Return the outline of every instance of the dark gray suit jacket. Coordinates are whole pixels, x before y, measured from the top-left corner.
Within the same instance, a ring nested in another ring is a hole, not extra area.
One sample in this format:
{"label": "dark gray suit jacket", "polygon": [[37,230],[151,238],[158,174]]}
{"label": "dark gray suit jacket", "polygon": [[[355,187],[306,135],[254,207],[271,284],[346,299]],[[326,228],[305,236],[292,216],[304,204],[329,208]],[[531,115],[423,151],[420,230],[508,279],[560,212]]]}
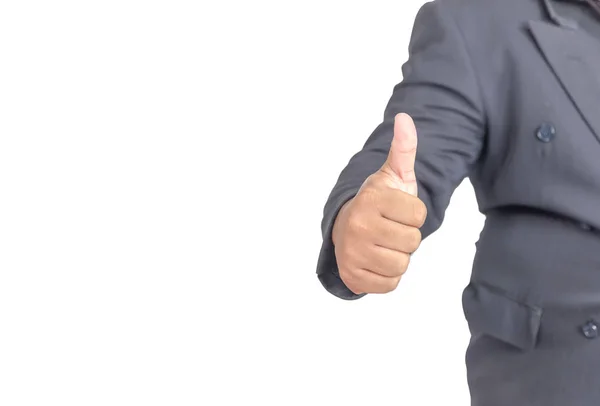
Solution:
{"label": "dark gray suit jacket", "polygon": [[453,191],[466,176],[473,183],[480,210],[487,218],[479,239],[470,282],[463,292],[463,307],[472,335],[466,358],[472,405],[481,406],[555,405],[600,406],[600,18],[584,0],[440,0],[424,5],[416,19],[401,83],[396,86],[381,124],[343,170],[325,206],[322,227],[324,239],[317,266],[317,275],[326,290],[343,299],[356,299],[339,278],[331,236],[332,224],[341,206],[356,194],[363,181],[383,164],[391,142],[394,116],[399,112],[409,113],[416,123],[419,140],[415,169],[421,198],[428,208],[428,217],[422,229],[424,239],[440,226]]}

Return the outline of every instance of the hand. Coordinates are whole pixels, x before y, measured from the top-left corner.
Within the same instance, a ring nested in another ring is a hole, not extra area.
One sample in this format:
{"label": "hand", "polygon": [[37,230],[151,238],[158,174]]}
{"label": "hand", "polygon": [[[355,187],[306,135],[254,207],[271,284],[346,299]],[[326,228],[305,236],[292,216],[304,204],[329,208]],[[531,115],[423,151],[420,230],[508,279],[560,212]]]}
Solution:
{"label": "hand", "polygon": [[414,168],[417,146],[417,134],[413,120],[406,114],[398,114],[395,118],[393,139],[387,159],[383,166],[366,180],[355,197],[344,205],[335,220],[332,237],[335,248],[335,253],[341,279],[351,291],[357,294],[366,293],[386,293],[394,290],[408,267],[410,256],[419,246],[421,241],[421,233],[419,229],[424,223],[426,216],[426,206],[417,196],[417,184]]}

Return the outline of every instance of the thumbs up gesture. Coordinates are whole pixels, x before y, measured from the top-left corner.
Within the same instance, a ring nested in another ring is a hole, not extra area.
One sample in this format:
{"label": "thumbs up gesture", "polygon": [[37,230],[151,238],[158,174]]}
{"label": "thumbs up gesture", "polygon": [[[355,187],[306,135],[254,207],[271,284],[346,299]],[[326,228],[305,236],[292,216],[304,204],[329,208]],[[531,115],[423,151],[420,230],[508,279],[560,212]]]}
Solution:
{"label": "thumbs up gesture", "polygon": [[344,205],[338,214],[334,224],[332,237],[340,276],[347,287],[356,294],[365,293],[386,293],[394,290],[408,267],[410,256],[420,245],[421,235],[419,228],[423,225],[426,217],[426,207],[417,196],[417,183],[414,168],[417,146],[417,135],[414,123],[408,115],[400,113],[395,118],[393,139],[387,159],[381,168],[367,179],[355,197]]}

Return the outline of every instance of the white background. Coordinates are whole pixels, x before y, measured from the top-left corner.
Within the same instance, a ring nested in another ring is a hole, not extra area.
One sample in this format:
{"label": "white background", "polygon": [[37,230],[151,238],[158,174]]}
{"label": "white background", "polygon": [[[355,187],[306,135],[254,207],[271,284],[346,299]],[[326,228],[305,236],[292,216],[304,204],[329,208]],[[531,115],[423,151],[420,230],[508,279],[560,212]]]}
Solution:
{"label": "white background", "polygon": [[459,298],[468,280],[476,239],[482,224],[470,184],[464,182],[454,195],[443,227],[422,244],[397,292],[347,303],[325,292],[315,275],[323,205],[342,168],[379,123],[393,87],[400,79],[413,20],[423,1],[199,1],[54,2],[4,1],[0,7],[0,405],[384,405],[469,404],[463,356],[469,337]]}

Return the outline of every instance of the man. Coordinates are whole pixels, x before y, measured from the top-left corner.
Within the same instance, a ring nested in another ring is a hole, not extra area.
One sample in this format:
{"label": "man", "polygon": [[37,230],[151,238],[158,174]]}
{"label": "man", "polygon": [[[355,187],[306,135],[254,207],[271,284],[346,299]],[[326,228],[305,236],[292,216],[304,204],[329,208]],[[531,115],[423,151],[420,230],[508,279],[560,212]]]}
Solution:
{"label": "man", "polygon": [[343,170],[325,206],[322,227],[324,239],[316,274],[327,291],[343,299],[356,299],[371,293],[386,293],[396,288],[421,240],[439,228],[453,191],[466,176],[472,181],[481,212],[487,217],[479,240],[470,282],[463,292],[463,307],[472,335],[466,358],[472,406],[600,405],[600,23],[597,5],[591,0],[438,0],[424,5],[417,15],[409,47],[409,59],[403,67],[403,80],[395,88],[381,124]]}

